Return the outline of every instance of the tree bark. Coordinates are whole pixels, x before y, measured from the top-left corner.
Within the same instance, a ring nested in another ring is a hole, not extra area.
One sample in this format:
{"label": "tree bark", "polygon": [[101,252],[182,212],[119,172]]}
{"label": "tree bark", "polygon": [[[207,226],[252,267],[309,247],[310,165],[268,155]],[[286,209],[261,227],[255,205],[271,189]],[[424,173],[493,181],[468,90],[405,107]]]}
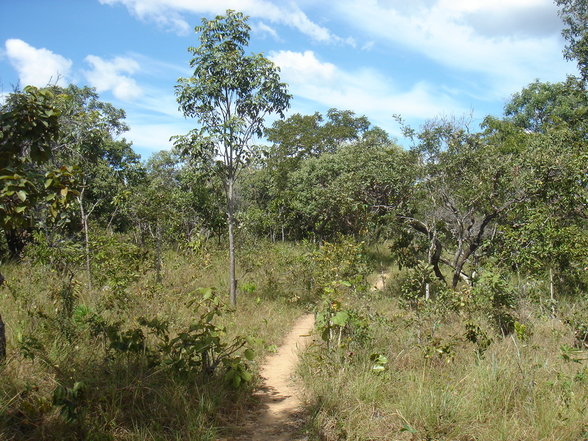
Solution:
{"label": "tree bark", "polygon": [[229,247],[229,294],[231,305],[236,307],[237,303],[237,284],[236,275],[235,254],[234,231],[235,224],[234,213],[234,179],[229,178],[227,192],[227,211],[228,225]]}
{"label": "tree bark", "polygon": [[[5,327],[1,314],[0,316],[0,364],[1,364],[5,361],[6,355],[6,342]],[[0,272],[0,288],[3,284],[5,279],[4,278],[2,274]]]}
{"label": "tree bark", "polygon": [[156,271],[156,283],[162,283],[161,267],[162,268],[161,245],[162,240],[161,235],[161,228],[158,222],[157,224],[155,233],[156,247],[155,267]]}
{"label": "tree bark", "polygon": [[86,270],[88,281],[88,288],[92,290],[91,256],[90,258],[89,230],[88,221],[89,213],[85,213],[84,204],[83,196],[84,198],[85,187],[83,187],[78,197],[78,200],[80,208],[80,213],[83,231],[84,232],[85,260]]}

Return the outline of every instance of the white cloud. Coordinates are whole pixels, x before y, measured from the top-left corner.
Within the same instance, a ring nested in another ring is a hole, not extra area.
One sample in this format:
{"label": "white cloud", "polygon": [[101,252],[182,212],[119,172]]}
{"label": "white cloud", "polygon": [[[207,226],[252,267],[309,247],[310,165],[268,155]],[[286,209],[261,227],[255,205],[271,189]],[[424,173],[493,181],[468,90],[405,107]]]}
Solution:
{"label": "white cloud", "polygon": [[98,0],[103,4],[113,5],[122,3],[134,15],[143,20],[151,20],[165,27],[184,35],[191,27],[181,15],[186,13],[199,14],[224,14],[227,9],[242,11],[245,14],[255,18],[264,19],[276,24],[283,24],[294,28],[317,41],[327,43],[342,43],[354,45],[353,38],[342,38],[334,34],[328,29],[310,20],[294,1],[279,3],[266,0],[202,0],[198,1],[190,0]]}
{"label": "white cloud", "polygon": [[92,70],[85,71],[84,74],[89,84],[99,92],[110,90],[116,98],[125,101],[130,101],[137,98],[142,94],[142,89],[136,84],[135,80],[124,74],[132,74],[139,70],[139,65],[135,60],[122,57],[116,57],[111,61],[107,61],[97,56],[89,55],[84,59],[92,66]]}
{"label": "white cloud", "polygon": [[[491,81],[489,93],[496,97],[503,97],[538,77],[547,80],[559,80],[571,69],[561,56],[561,43],[557,24],[557,10],[550,0],[495,0],[491,2],[484,0],[424,0],[409,2],[402,0],[341,0],[332,4],[339,16],[369,36],[383,42],[401,45],[449,68],[482,74],[481,82]],[[545,26],[538,28],[536,21],[537,16]],[[557,60],[547,64],[545,60]]]}
{"label": "white cloud", "polygon": [[384,76],[372,69],[363,68],[347,72],[330,63],[320,61],[312,51],[299,52],[281,51],[270,53],[270,57],[281,69],[281,79],[288,83],[292,93],[297,97],[312,101],[328,108],[351,109],[357,113],[370,115],[377,124],[384,126],[391,124],[393,114],[401,114],[409,118],[429,118],[447,113],[464,113],[465,109],[448,93],[437,91],[430,85],[424,82],[418,82],[407,90],[400,90],[391,78]]}
{"label": "white cloud", "polygon": [[261,35],[266,34],[270,35],[273,39],[277,41],[281,41],[281,40],[276,30],[272,27],[260,21],[260,22],[253,23],[251,24],[252,30],[254,33],[263,34]]}
{"label": "white cloud", "polygon": [[270,55],[271,60],[282,69],[282,78],[288,82],[293,79],[296,83],[305,84],[316,82],[328,82],[333,81],[336,71],[336,65],[326,62],[320,62],[312,51],[309,50],[302,53],[291,51],[286,51],[272,52]]}
{"label": "white cloud", "polygon": [[124,136],[133,141],[133,144],[151,152],[163,150],[169,150],[173,147],[173,143],[169,140],[172,136],[185,134],[190,130],[177,123],[166,123],[162,124],[135,122],[129,120],[130,130]]}
{"label": "white cloud", "polygon": [[65,86],[68,82],[72,65],[72,61],[47,49],[43,48],[38,49],[19,39],[8,39],[5,43],[6,55],[18,74],[20,82],[24,85],[31,85],[39,87],[45,86],[50,83]]}

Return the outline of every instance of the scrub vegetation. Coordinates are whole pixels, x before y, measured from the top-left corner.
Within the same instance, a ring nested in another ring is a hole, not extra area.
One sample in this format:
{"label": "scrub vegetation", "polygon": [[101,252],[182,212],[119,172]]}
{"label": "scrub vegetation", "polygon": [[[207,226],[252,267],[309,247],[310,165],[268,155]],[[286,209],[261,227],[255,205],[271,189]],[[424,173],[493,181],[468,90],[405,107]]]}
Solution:
{"label": "scrub vegetation", "polygon": [[[364,116],[340,109],[284,117],[291,98],[274,65],[261,54],[247,54],[250,29],[245,15],[232,11],[197,26],[197,46],[190,48],[192,76],[178,80],[175,91],[184,115],[195,118],[195,130],[175,137],[175,148],[141,160],[125,137],[125,111],[102,101],[94,89],[83,87],[26,87],[7,96],[0,109],[0,440],[229,440],[259,406],[260,368],[266,355],[275,352],[298,318],[309,311],[315,314],[315,340],[302,355],[297,371],[303,384],[308,437],[317,440],[560,440],[588,440],[588,102],[586,70],[586,6],[583,0],[556,0],[564,23],[565,58],[577,61],[580,74],[557,83],[533,82],[510,98],[502,115],[487,116],[479,127],[460,117],[437,118],[415,129],[395,117],[410,145],[402,146]],[[272,114],[282,118],[267,127],[264,119]]]}

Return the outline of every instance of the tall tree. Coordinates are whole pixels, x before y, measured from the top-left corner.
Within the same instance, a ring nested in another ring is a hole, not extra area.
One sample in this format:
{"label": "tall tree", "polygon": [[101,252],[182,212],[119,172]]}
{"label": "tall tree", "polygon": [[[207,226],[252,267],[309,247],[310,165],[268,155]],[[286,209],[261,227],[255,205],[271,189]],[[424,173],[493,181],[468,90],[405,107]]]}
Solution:
{"label": "tall tree", "polygon": [[81,228],[84,236],[86,264],[86,270],[90,287],[92,282],[89,221],[94,212],[102,211],[105,215],[113,207],[111,203],[112,197],[119,193],[124,186],[132,181],[132,176],[138,168],[139,157],[132,149],[130,143],[123,139],[118,139],[128,128],[124,122],[125,112],[105,102],[100,101],[96,92],[93,88],[70,85],[66,88],[52,87],[54,91],[67,97],[62,101],[60,121],[61,131],[54,150],[54,159],[77,167],[80,172],[80,191],[77,198]]}
{"label": "tall tree", "polygon": [[[10,246],[10,237],[14,237],[15,233],[24,226],[31,226],[33,217],[30,212],[37,211],[41,205],[53,216],[57,216],[57,208],[67,205],[74,192],[70,191],[72,176],[71,169],[64,167],[43,173],[39,166],[49,160],[53,152],[52,147],[59,134],[59,102],[63,97],[54,95],[50,90],[27,86],[23,91],[10,94],[5,103],[0,106],[0,230],[4,231]],[[5,327],[0,314],[0,363],[4,360],[6,353]],[[0,287],[6,281],[0,272]],[[17,254],[17,247],[12,246],[12,254]]]}
{"label": "tall tree", "polygon": [[576,60],[580,73],[581,77],[585,85],[588,80],[588,4],[587,0],[555,0],[555,3],[560,7],[559,14],[563,21],[565,26],[561,33],[568,43],[564,49],[564,57],[568,60]]}
{"label": "tall tree", "polygon": [[[291,203],[299,194],[293,194],[294,185],[291,177],[301,168],[308,159],[336,153],[345,148],[355,144],[366,150],[371,148],[391,145],[388,135],[381,129],[371,125],[366,116],[356,116],[354,112],[347,110],[340,110],[332,108],[327,113],[325,117],[318,112],[311,115],[295,114],[284,120],[275,121],[272,126],[266,130],[266,136],[272,143],[263,162],[264,168],[250,177],[247,188],[258,206],[248,212],[252,214],[257,208],[259,215],[254,217],[263,222],[257,223],[265,229],[269,229],[273,238],[279,230],[283,241],[287,235],[291,237],[300,237],[299,233],[306,234],[311,231],[298,219],[293,219],[301,213],[294,211]],[[341,156],[333,156],[335,161]],[[305,188],[307,194],[312,191]],[[304,177],[302,172],[299,177]],[[308,207],[304,207],[306,212]]]}
{"label": "tall tree", "polygon": [[187,49],[193,56],[189,64],[194,70],[191,77],[179,79],[176,88],[177,101],[184,115],[195,118],[201,127],[175,139],[175,144],[183,152],[198,160],[213,161],[214,169],[223,179],[227,203],[227,213],[229,244],[229,286],[231,303],[235,306],[237,299],[237,282],[235,272],[235,182],[240,172],[251,157],[251,144],[255,137],[262,137],[265,116],[276,112],[282,118],[291,98],[287,91],[286,84],[280,82],[279,69],[261,54],[246,55],[245,50],[249,43],[250,29],[245,16],[241,13],[228,10],[225,16],[218,16],[212,20],[203,18],[201,26],[194,28],[199,37],[200,46]]}
{"label": "tall tree", "polygon": [[505,106],[505,115],[517,126],[529,131],[537,133],[544,133],[555,127],[567,127],[575,132],[580,137],[588,138],[588,96],[582,87],[582,83],[576,77],[570,76],[563,82],[554,83],[535,81],[513,95],[511,99]]}

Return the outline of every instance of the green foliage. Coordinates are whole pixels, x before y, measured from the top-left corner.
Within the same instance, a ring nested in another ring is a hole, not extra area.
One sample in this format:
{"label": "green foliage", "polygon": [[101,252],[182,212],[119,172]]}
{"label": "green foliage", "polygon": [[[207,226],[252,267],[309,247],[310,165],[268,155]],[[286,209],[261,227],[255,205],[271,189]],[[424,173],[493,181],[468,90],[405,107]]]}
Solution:
{"label": "green foliage", "polygon": [[465,325],[465,331],[464,335],[465,339],[476,345],[476,352],[479,357],[482,357],[493,341],[483,329],[478,325],[472,322],[467,322]]}
{"label": "green foliage", "polygon": [[575,77],[568,77],[565,82],[551,83],[536,81],[528,85],[519,92],[515,93],[505,107],[505,115],[517,126],[533,132],[544,133],[551,127],[566,125],[578,130],[579,134],[586,132],[585,120],[588,109],[588,98]]}
{"label": "green foliage", "polygon": [[528,325],[518,322],[520,321],[515,321],[514,326],[514,330],[517,337],[520,341],[525,342],[529,341],[530,337],[532,336],[532,332],[529,327]]}
{"label": "green foliage", "polygon": [[49,266],[53,269],[63,274],[75,271],[80,267],[83,261],[83,248],[80,242],[57,233],[37,231],[33,233],[33,242],[27,246],[25,254],[32,262]]}
{"label": "green foliage", "polygon": [[564,55],[567,60],[576,60],[582,78],[585,83],[588,79],[588,6],[584,0],[554,0],[560,9],[559,14],[563,21],[565,26],[562,31],[562,35],[568,43],[564,50]]}
{"label": "green foliage", "polygon": [[12,165],[29,161],[36,162],[42,162],[48,160],[51,154],[51,142],[57,138],[59,129],[59,119],[60,113],[58,101],[62,96],[55,96],[49,89],[40,89],[28,85],[23,91],[10,94],[0,109],[0,170]]}
{"label": "green foliage", "polygon": [[202,19],[202,24],[195,29],[199,36],[200,46],[188,48],[193,57],[189,64],[194,70],[192,77],[179,79],[176,89],[176,94],[181,109],[186,116],[197,118],[203,128],[185,137],[179,137],[176,144],[195,157],[206,158],[214,158],[223,152],[228,153],[232,149],[233,153],[225,158],[226,173],[233,177],[236,169],[240,168],[246,159],[247,145],[252,136],[262,136],[264,115],[275,112],[282,117],[290,98],[286,91],[286,85],[279,82],[278,69],[261,54],[245,55],[245,49],[248,45],[250,28],[247,23],[247,18],[241,13],[228,10],[226,16],[218,16],[213,20]]}
{"label": "green foliage", "polygon": [[23,227],[31,227],[42,218],[40,212],[53,221],[57,219],[61,211],[68,208],[77,193],[76,188],[77,171],[68,165],[44,170],[40,167],[51,158],[53,145],[59,139],[61,120],[61,106],[66,97],[62,94],[54,94],[50,89],[38,89],[28,85],[23,91],[11,93],[0,109],[0,199],[0,229],[13,230]]}
{"label": "green foliage", "polygon": [[455,348],[456,342],[452,339],[443,339],[436,337],[429,335],[425,336],[424,342],[420,345],[424,358],[428,360],[438,360],[447,363],[452,363],[455,356]]}
{"label": "green foliage", "polygon": [[[122,321],[110,323],[98,314],[90,315],[84,319],[94,335],[103,337],[108,342],[108,348],[116,353],[131,353],[145,355],[152,365],[164,367],[184,376],[204,375],[212,376],[221,365],[224,370],[225,378],[236,387],[251,381],[252,377],[245,360],[253,360],[254,352],[250,346],[255,343],[254,339],[238,336],[227,342],[226,328],[215,323],[218,318],[229,311],[212,289],[201,289],[188,304],[189,308],[193,306],[199,318],[186,328],[178,330],[174,335],[169,321],[156,318],[150,319],[143,317],[137,318],[138,327],[124,329]],[[243,357],[236,354],[243,351]]]}
{"label": "green foliage", "polygon": [[350,307],[346,306],[339,298],[343,291],[352,288],[352,283],[345,281],[335,281],[325,288],[323,298],[316,315],[316,328],[319,334],[325,343],[328,350],[339,350],[343,349],[347,350],[357,345],[362,345],[370,338],[369,331],[369,321],[359,312]]}
{"label": "green foliage", "polygon": [[566,345],[562,345],[560,349],[561,349],[561,357],[565,362],[582,363],[582,361],[588,360],[588,357],[585,357],[585,352],[580,349]]}
{"label": "green foliage", "polygon": [[473,306],[477,311],[487,315],[502,334],[509,334],[515,331],[515,320],[514,310],[516,298],[514,289],[510,286],[505,277],[502,273],[493,268],[484,268],[471,291],[473,302]]}
{"label": "green foliage", "polygon": [[370,355],[370,359],[373,363],[372,370],[376,372],[381,372],[387,369],[388,362],[388,358],[384,355],[380,353],[374,353]]}
{"label": "green foliage", "polygon": [[415,266],[403,272],[396,282],[398,286],[400,298],[409,307],[416,309],[422,309],[427,301],[434,301],[438,299],[441,302],[445,302],[443,295],[448,288],[436,278],[430,265],[419,262]]}
{"label": "green foliage", "polygon": [[66,422],[73,422],[79,419],[80,406],[85,386],[83,382],[75,382],[72,388],[59,385],[54,389],[52,401],[53,405],[58,407],[61,415]]}
{"label": "green foliage", "polygon": [[127,240],[121,240],[122,237],[108,234],[97,234],[92,241],[92,248],[96,250],[93,256],[93,273],[95,278],[99,285],[109,287],[113,290],[123,290],[129,286],[129,284],[138,279],[145,270],[145,263],[149,254],[138,246]]}
{"label": "green foliage", "polygon": [[312,272],[312,285],[317,289],[319,294],[326,288],[330,288],[333,280],[348,280],[361,289],[366,277],[370,271],[365,251],[365,243],[356,241],[351,236],[341,236],[334,242],[323,242],[321,246],[307,256],[307,264],[311,266]]}

